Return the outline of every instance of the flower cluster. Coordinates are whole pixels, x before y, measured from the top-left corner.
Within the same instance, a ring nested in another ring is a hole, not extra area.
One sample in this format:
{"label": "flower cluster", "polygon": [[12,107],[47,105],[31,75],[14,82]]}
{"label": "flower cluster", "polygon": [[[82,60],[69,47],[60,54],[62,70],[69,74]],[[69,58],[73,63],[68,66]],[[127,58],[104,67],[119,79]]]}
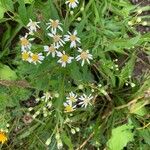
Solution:
{"label": "flower cluster", "polygon": [[41,22],[35,22],[30,19],[30,21],[27,25],[27,27],[29,31],[29,33],[26,33],[24,37],[23,35],[20,39],[21,48],[22,54],[22,59],[23,61],[27,61],[27,62],[36,64],[39,63],[44,60],[44,57],[42,53],[35,53],[31,52],[32,45],[31,42],[35,39],[33,38],[29,38],[30,34],[32,37],[36,31],[37,33],[37,29],[40,28],[38,24]]}
{"label": "flower cluster", "polygon": [[[81,42],[79,37],[77,35],[77,30],[75,30],[72,33],[68,31],[66,35],[64,35],[62,34],[63,30],[62,25],[59,20],[54,20],[50,19],[49,22],[48,24],[47,22],[47,29],[48,33],[47,34],[51,40],[53,42],[48,45],[44,45],[43,48],[43,50],[46,54],[46,56],[49,56],[51,53],[52,57],[53,57],[57,56],[58,60],[57,59],[57,63],[60,63],[62,67],[66,67],[66,65],[71,63],[74,59],[77,61],[81,61],[81,65],[82,67],[85,63],[86,61],[89,65],[91,59],[92,61],[93,57],[89,52],[89,50],[84,50],[78,47],[78,46]],[[40,53],[35,53],[31,52],[32,45],[31,42],[32,40],[33,42],[34,38],[28,38],[29,35],[33,35],[33,33],[37,31],[37,28],[41,28],[38,26],[39,22],[33,22],[30,18],[30,21],[28,25],[27,25],[29,32],[25,36],[20,38],[21,47],[22,53],[22,60],[25,61],[31,62],[35,64],[40,63],[44,60],[45,57],[42,52]],[[59,49],[61,48],[68,43],[70,44],[70,49],[74,48],[76,53],[77,51],[78,53],[79,54],[75,57],[70,56],[64,49]]]}
{"label": "flower cluster", "polygon": [[[34,120],[37,116],[42,115],[45,117],[48,117],[46,116],[51,115],[51,111],[50,110],[52,106],[52,98],[51,93],[47,92],[45,93],[44,93],[42,97],[39,98],[39,97],[35,100],[37,101],[35,102],[40,103],[40,108],[38,105],[37,107],[37,111],[35,111],[32,117]],[[33,109],[34,108],[29,108],[30,113]],[[28,116],[32,116],[30,115],[28,114]]]}
{"label": "flower cluster", "polygon": [[76,106],[77,102],[79,106],[80,104],[81,107],[85,107],[85,108],[89,105],[91,105],[91,101],[93,98],[93,96],[91,94],[89,95],[84,94],[79,97],[75,94],[72,92],[71,93],[70,91],[69,96],[66,97],[66,102],[64,102],[64,108],[65,106],[64,112],[73,112],[76,108]]}

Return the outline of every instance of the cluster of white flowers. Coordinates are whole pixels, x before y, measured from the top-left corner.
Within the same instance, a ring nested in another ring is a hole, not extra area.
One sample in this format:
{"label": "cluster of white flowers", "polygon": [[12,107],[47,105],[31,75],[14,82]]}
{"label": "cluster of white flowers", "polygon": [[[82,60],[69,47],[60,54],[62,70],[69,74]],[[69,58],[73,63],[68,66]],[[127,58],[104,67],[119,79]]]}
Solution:
{"label": "cluster of white flowers", "polygon": [[79,97],[75,94],[75,93],[71,92],[70,91],[69,96],[66,97],[66,102],[64,102],[64,108],[65,106],[64,112],[73,112],[76,108],[76,104],[78,101],[78,105],[82,106],[80,107],[85,107],[85,108],[89,105],[91,105],[91,101],[93,98],[93,96],[91,94],[89,95],[84,94]]}
{"label": "cluster of white flowers", "polygon": [[[77,61],[82,60],[82,61],[81,65],[83,66],[86,60],[89,64],[90,62],[89,60],[93,59],[92,55],[90,53],[89,55],[89,50],[82,50],[81,48],[77,48],[77,45],[81,43],[80,40],[80,39],[77,35],[77,30],[73,30],[75,31],[72,33],[68,31],[68,34],[64,35],[64,38],[62,34],[62,32],[60,35],[60,31],[63,32],[63,28],[60,26],[63,24],[58,21],[60,20],[54,20],[50,19],[49,21],[51,22],[47,23],[48,27],[47,26],[48,31],[50,28],[50,33],[48,33],[48,35],[51,39],[52,38],[53,43],[50,44],[50,47],[49,45],[45,45],[44,47],[44,51],[47,52],[47,57],[50,54],[52,54],[52,57],[56,57],[55,56],[59,57],[59,60],[57,62],[61,64],[62,67],[66,67],[66,65],[71,63],[74,58]],[[70,48],[75,48],[79,50],[77,50],[80,54],[75,58],[66,53],[64,50],[58,51],[59,48],[64,46],[68,41],[70,44]]]}
{"label": "cluster of white flowers", "polygon": [[37,63],[41,63],[44,59],[44,57],[42,53],[35,53],[31,52],[32,45],[31,42],[35,39],[33,38],[29,38],[30,34],[32,37],[36,31],[37,33],[37,29],[40,28],[38,24],[41,22],[35,22],[30,19],[30,21],[27,25],[27,27],[29,31],[29,33],[26,33],[25,36],[21,37],[20,40],[22,55],[22,60],[24,61],[28,61],[26,62],[37,64]]}
{"label": "cluster of white flowers", "polygon": [[[81,61],[81,65],[82,67],[85,63],[85,60],[89,65],[91,59],[92,61],[93,57],[89,52],[89,50],[84,50],[78,47],[78,46],[81,42],[79,37],[77,35],[77,30],[73,30],[75,31],[72,33],[68,31],[66,35],[63,36],[62,34],[63,30],[62,25],[59,20],[54,20],[50,19],[47,27],[48,32],[50,33],[46,34],[51,38],[52,42],[52,43],[48,45],[44,45],[44,52],[46,52],[46,56],[49,56],[51,53],[52,57],[58,56],[57,57],[59,58],[57,62],[61,64],[62,67],[66,67],[66,65],[71,63],[74,59],[77,61]],[[22,60],[31,63],[31,62],[35,64],[40,63],[44,60],[45,56],[44,57],[42,53],[32,53],[31,50],[32,45],[31,42],[32,40],[33,42],[34,38],[28,38],[29,35],[33,35],[37,30],[37,28],[41,28],[38,26],[39,22],[33,22],[30,18],[30,21],[27,26],[29,31],[29,33],[25,35],[26,36],[20,38],[21,44],[22,56]],[[70,49],[72,48],[76,49],[75,52],[76,50],[79,54],[75,57],[70,56],[67,52],[62,49],[59,49],[69,42],[70,44]]]}
{"label": "cluster of white flowers", "polygon": [[[41,114],[45,117],[48,117],[46,116],[51,115],[51,113],[50,109],[52,106],[52,98],[54,97],[52,97],[50,92],[45,92],[47,93],[44,93],[42,97],[39,98],[39,96],[36,100],[36,102],[41,104],[39,105],[43,107],[38,107],[37,105],[37,109],[35,106],[34,109],[35,112],[32,117],[34,119]],[[33,109],[34,108],[29,108],[30,113]]]}

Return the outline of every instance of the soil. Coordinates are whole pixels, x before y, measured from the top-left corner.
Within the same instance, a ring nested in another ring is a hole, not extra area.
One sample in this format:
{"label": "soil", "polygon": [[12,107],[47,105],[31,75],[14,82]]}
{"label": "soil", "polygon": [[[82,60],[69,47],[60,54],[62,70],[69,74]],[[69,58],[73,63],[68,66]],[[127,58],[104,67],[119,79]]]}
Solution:
{"label": "soil", "polygon": [[130,0],[131,2],[132,3],[136,5],[139,4],[141,6],[149,6],[150,4],[150,0]]}

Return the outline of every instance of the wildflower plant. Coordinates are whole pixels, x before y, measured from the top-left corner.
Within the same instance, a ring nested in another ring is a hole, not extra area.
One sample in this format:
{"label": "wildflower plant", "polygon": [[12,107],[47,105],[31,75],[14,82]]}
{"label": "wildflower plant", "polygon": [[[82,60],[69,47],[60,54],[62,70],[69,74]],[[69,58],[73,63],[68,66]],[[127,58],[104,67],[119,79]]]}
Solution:
{"label": "wildflower plant", "polygon": [[[2,59],[2,64],[0,64],[0,113],[0,143],[4,149],[15,149],[16,147],[22,149],[67,149],[71,150],[88,149],[138,149],[147,149],[150,145],[148,139],[150,138],[149,133],[149,89],[150,83],[148,66],[149,44],[149,33],[141,34],[137,31],[138,25],[148,26],[149,24],[142,12],[148,9],[146,6],[142,10],[127,1],[111,1],[107,0],[103,1],[67,0],[59,1],[47,0],[43,1],[39,0],[19,0],[13,1],[8,0],[0,2],[0,10],[5,11],[7,5],[8,9],[1,21],[5,26],[4,31],[0,31],[5,38],[2,38],[0,46],[4,51],[0,56]],[[7,126],[11,121],[11,125]]]}

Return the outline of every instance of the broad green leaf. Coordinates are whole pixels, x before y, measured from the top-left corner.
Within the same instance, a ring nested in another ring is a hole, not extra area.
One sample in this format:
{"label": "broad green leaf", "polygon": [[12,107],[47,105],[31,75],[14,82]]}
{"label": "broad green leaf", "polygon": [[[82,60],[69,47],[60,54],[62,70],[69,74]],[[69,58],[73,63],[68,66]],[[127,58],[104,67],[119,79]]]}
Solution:
{"label": "broad green leaf", "polygon": [[17,79],[17,75],[16,74],[14,70],[13,72],[12,68],[11,70],[9,66],[4,65],[0,64],[0,80],[16,80]]}
{"label": "broad green leaf", "polygon": [[112,133],[111,137],[107,143],[108,149],[109,150],[123,150],[123,149],[127,144],[129,142],[134,140],[134,135],[132,131],[133,127],[133,126],[126,124],[123,125],[116,128],[112,129]]}
{"label": "broad green leaf", "polygon": [[14,11],[14,7],[13,2],[12,0],[1,0],[1,3],[4,9],[7,11],[13,12]]}

